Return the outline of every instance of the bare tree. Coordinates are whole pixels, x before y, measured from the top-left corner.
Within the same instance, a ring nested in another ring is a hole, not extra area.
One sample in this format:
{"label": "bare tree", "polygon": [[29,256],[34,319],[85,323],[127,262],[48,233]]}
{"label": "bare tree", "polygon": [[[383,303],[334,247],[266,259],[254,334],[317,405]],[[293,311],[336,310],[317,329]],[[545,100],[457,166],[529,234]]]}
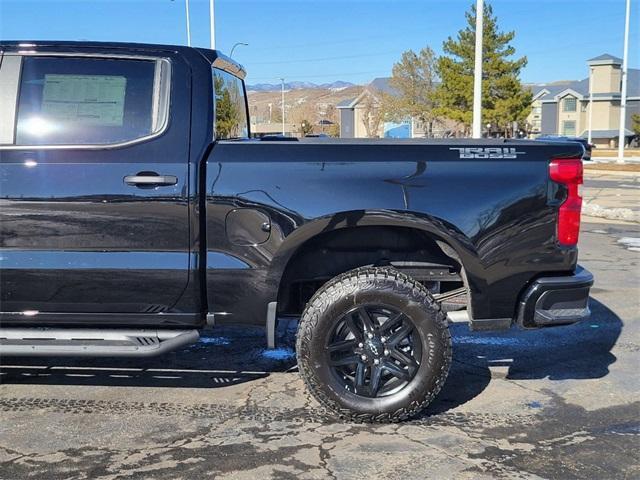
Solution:
{"label": "bare tree", "polygon": [[437,80],[435,65],[436,57],[432,49],[425,47],[418,54],[411,50],[405,51],[400,61],[393,66],[392,77],[389,83],[398,93],[396,97],[390,99],[388,116],[395,121],[400,121],[411,118],[418,122],[426,137],[432,137],[435,125],[437,119],[433,113],[434,105],[433,96]]}
{"label": "bare tree", "polygon": [[366,91],[362,104],[362,121],[364,125],[367,138],[378,138],[378,133],[381,123],[384,118],[384,111],[383,102],[369,91]]}

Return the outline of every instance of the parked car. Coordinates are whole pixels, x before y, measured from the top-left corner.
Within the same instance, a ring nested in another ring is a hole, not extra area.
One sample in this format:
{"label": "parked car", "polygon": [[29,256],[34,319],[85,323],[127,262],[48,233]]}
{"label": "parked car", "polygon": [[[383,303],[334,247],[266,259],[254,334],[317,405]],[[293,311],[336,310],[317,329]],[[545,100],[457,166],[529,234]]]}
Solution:
{"label": "parked car", "polygon": [[588,296],[593,276],[577,264],[581,201],[577,186],[582,183],[582,148],[576,142],[504,140],[383,140],[285,139],[251,140],[243,67],[216,51],[176,46],[105,43],[41,42],[1,42],[0,167],[0,357],[68,355],[138,358],[165,353],[198,341],[202,328],[228,323],[265,326],[268,347],[274,347],[278,318],[300,316],[296,347],[300,373],[312,394],[336,415],[360,421],[397,421],[417,414],[435,398],[445,381],[453,357],[446,308],[454,298],[467,304],[471,330],[548,327],[573,323],[589,316]]}
{"label": "parked car", "polygon": [[536,140],[547,142],[574,142],[579,143],[584,148],[583,160],[590,161],[593,147],[594,149],[594,145],[590,144],[586,139],[579,137],[562,136],[554,135],[543,135],[536,138]]}

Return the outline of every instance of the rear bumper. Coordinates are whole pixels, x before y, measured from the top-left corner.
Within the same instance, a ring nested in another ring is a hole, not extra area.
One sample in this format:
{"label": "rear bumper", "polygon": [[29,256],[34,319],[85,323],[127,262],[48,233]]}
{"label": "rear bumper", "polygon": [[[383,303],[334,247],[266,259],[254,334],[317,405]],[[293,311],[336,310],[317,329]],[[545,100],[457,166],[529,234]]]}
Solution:
{"label": "rear bumper", "polygon": [[517,324],[525,328],[537,328],[560,325],[567,325],[588,318],[590,314],[589,305],[589,290],[593,283],[593,275],[579,265],[573,275],[550,277],[542,277],[534,281],[530,287],[525,291],[518,305]]}

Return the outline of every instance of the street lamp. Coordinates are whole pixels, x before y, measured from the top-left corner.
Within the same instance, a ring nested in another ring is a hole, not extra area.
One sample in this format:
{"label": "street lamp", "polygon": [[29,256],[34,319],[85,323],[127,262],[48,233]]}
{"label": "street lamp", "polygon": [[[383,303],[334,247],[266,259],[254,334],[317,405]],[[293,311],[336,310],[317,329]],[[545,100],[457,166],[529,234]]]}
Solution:
{"label": "street lamp", "polygon": [[185,0],[186,21],[187,42],[187,46],[191,46],[191,42],[190,21],[189,0]]}
{"label": "street lamp", "polygon": [[476,5],[476,18],[475,41],[474,68],[473,99],[472,136],[477,139],[482,137],[481,127],[482,123],[482,77],[483,55],[483,24],[484,8],[483,10],[484,0],[477,0]]}
{"label": "street lamp", "polygon": [[282,107],[282,135],[285,136],[285,85],[284,78],[280,78],[281,82]]}
{"label": "street lamp", "polygon": [[627,96],[628,59],[629,41],[630,4],[630,0],[626,0],[625,23],[623,50],[623,59],[621,73],[621,91],[620,114],[619,126],[618,147],[618,156],[617,163],[624,163],[625,130]]}
{"label": "street lamp", "polygon": [[242,42],[238,42],[234,44],[230,52],[229,58],[230,57],[232,57],[234,51],[237,46],[247,46],[250,44]]}
{"label": "street lamp", "polygon": [[209,4],[210,34],[210,48],[214,51],[216,47],[215,38],[215,13],[214,0],[209,0]]}
{"label": "street lamp", "polygon": [[[187,45],[191,47],[191,42],[190,21],[189,0],[185,0],[186,21],[187,44]],[[172,2],[175,0],[171,0]]]}
{"label": "street lamp", "polygon": [[588,137],[587,141],[590,145],[592,142],[592,130],[593,108],[593,80],[594,68],[592,67],[590,68],[589,87],[589,97],[588,126]]}

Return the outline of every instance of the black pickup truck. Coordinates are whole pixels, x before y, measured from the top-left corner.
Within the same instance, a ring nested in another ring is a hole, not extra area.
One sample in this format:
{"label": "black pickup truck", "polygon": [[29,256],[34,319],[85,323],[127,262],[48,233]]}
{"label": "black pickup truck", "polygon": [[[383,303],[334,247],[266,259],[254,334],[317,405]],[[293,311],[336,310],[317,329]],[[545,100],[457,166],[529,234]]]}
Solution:
{"label": "black pickup truck", "polygon": [[422,410],[440,390],[448,373],[452,351],[446,311],[466,306],[472,330],[545,327],[576,322],[589,315],[588,296],[593,276],[577,265],[582,173],[579,144],[497,140],[354,140],[269,138],[251,141],[243,68],[216,51],[186,47],[112,43],[0,42],[0,355],[142,357],[166,352],[199,340],[199,330],[223,323],[265,326],[267,341],[273,347],[278,319],[300,317],[296,346],[299,369],[309,389],[322,404],[345,418],[374,421],[402,420]]}

